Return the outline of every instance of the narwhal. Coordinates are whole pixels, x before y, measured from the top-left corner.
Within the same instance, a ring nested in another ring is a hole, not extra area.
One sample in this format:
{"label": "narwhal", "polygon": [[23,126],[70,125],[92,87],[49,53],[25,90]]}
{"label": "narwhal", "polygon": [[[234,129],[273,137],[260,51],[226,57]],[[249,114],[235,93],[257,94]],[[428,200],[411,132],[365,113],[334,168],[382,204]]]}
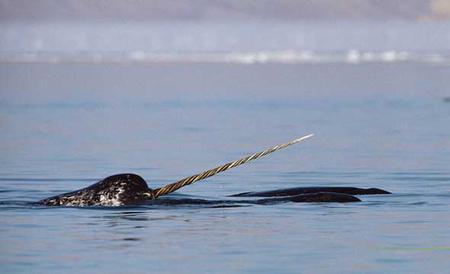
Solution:
{"label": "narwhal", "polygon": [[[153,189],[149,188],[146,182],[141,176],[134,174],[120,174],[109,176],[98,182],[85,188],[40,200],[39,204],[50,206],[76,206],[80,207],[89,206],[118,206],[137,205],[156,201],[160,197],[166,195],[186,186],[228,170],[305,140],[314,134],[310,134],[295,140],[269,148],[265,150],[205,171],[178,181],[160,188]],[[254,203],[259,204],[266,204],[291,201],[292,202],[354,202],[361,201],[352,195],[378,194],[390,194],[387,191],[375,188],[368,189],[349,187],[308,187],[304,188],[293,188],[259,192],[248,192],[232,195],[234,197],[265,197],[258,200],[245,200],[240,202]],[[210,203],[210,201],[197,199],[184,199],[177,202],[194,203]]]}

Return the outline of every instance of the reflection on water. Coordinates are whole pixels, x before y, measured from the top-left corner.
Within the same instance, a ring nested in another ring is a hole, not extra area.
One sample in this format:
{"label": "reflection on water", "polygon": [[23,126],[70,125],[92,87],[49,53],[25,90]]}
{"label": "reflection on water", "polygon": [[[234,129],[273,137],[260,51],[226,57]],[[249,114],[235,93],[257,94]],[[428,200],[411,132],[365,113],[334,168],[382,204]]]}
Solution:
{"label": "reflection on water", "polygon": [[[261,273],[335,272],[338,265],[340,272],[367,273],[396,271],[401,272],[434,272],[449,268],[448,251],[450,156],[450,107],[441,99],[449,96],[448,66],[411,63],[349,65],[339,64],[298,65],[164,64],[115,65],[87,64],[0,64],[0,268],[2,272],[70,272],[101,272],[116,273],[124,269],[132,273],[248,272]],[[200,199],[219,202],[234,193],[304,186],[347,186],[384,188],[394,195],[361,196],[362,202],[349,204],[309,204],[285,203],[272,205],[226,204],[166,205],[160,204],[115,208],[54,208],[31,204],[43,198],[87,186],[109,175],[131,171],[142,175],[155,188],[270,146],[311,132],[317,134],[311,140],[252,163],[185,188],[173,195],[173,199]]]}

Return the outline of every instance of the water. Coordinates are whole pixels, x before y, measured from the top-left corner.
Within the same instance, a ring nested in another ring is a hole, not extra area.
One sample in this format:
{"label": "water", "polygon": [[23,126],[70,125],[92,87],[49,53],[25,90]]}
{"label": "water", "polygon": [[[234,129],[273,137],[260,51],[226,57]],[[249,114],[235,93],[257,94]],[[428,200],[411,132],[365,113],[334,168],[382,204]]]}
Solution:
{"label": "water", "polygon": [[439,22],[369,21],[365,22],[343,21],[320,22],[312,21],[190,21],[182,20],[178,21],[132,22],[76,22],[18,23],[0,23],[0,60],[7,62],[57,62],[70,60],[74,62],[121,62],[126,61],[137,62],[206,62],[259,63],[273,62],[286,63],[307,63],[344,61],[351,62],[371,62],[414,61],[441,63],[450,63],[450,25],[447,21]]}
{"label": "water", "polygon": [[[107,63],[95,64],[1,63],[0,72],[0,272],[45,273],[53,272],[162,273],[300,273],[382,273],[445,273],[450,267],[449,201],[450,195],[450,104],[444,99],[450,95],[449,65],[408,62],[359,64],[332,63],[322,64],[265,64]],[[151,187],[156,187],[308,133],[316,133],[314,138],[249,164],[182,189],[175,195],[208,199],[221,199],[233,193],[299,186],[340,186],[377,187],[392,191],[394,195],[362,196],[363,202],[348,204],[303,204],[291,203],[220,208],[202,205],[156,207],[146,206],[101,209],[41,207],[29,203],[49,196],[83,187],[109,175],[122,172],[135,172],[146,178]]]}

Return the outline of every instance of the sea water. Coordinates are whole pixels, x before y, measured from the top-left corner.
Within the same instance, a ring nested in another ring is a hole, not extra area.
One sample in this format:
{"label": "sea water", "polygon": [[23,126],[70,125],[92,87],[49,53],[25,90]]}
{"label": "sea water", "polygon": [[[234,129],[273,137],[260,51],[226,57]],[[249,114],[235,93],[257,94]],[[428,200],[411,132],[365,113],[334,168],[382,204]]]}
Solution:
{"label": "sea water", "polygon": [[[2,272],[45,273],[55,272],[162,273],[316,273],[339,272],[364,273],[444,273],[450,268],[450,205],[450,103],[449,66],[423,63],[402,62],[367,64],[144,64],[87,64],[7,63],[1,65],[0,152],[0,266]],[[313,138],[287,149],[179,190],[176,194],[187,198],[224,199],[233,193],[305,186],[337,186],[376,187],[391,191],[393,195],[361,196],[362,202],[349,204],[327,203],[289,203],[232,207],[215,207],[200,205],[155,207],[143,206],[124,208],[81,208],[47,207],[31,204],[39,199],[84,187],[104,177],[121,172],[139,173],[154,188],[308,133],[316,133]]]}
{"label": "sea water", "polygon": [[[448,24],[387,22],[376,24],[253,24],[225,24],[201,25],[182,23],[144,26],[79,25],[1,26],[0,34],[0,273],[384,273],[446,273],[450,267],[450,80]],[[327,203],[286,203],[267,205],[240,204],[234,207],[203,205],[143,206],[108,208],[45,207],[33,203],[43,198],[84,187],[112,174],[131,172],[143,176],[152,189],[309,133],[316,135],[304,142],[179,190],[172,197],[222,200],[235,193],[295,187],[326,186],[375,187],[391,191],[392,195],[360,196],[362,202],[349,204]]]}

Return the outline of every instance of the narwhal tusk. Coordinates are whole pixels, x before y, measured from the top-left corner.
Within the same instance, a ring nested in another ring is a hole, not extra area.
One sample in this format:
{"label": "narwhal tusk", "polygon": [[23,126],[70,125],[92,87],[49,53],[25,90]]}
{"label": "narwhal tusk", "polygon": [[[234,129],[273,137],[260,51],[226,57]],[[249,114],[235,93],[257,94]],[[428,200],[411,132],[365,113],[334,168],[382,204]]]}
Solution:
{"label": "narwhal tusk", "polygon": [[166,195],[175,191],[183,187],[204,179],[215,175],[219,173],[246,163],[264,156],[286,147],[300,142],[308,138],[313,136],[313,134],[307,135],[284,144],[277,145],[273,147],[263,151],[223,165],[217,167],[206,171],[183,179],[176,182],[154,190],[153,193],[153,200],[161,196]]}

